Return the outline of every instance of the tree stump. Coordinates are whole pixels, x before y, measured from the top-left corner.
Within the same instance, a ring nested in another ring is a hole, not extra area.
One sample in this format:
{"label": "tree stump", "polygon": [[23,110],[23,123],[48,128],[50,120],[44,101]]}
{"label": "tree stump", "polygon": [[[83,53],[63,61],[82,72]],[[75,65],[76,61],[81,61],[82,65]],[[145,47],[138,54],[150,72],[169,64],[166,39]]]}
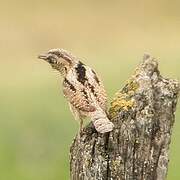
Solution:
{"label": "tree stump", "polygon": [[162,180],[166,179],[168,164],[168,152],[171,139],[172,129],[174,123],[176,106],[180,87],[178,81],[161,77],[158,67],[158,64],[156,60],[148,55],[144,55],[143,61],[137,68],[132,76],[127,82],[127,83],[116,95],[109,110],[109,117],[115,126],[112,132],[103,134],[97,133],[92,124],[91,123],[82,131],[80,138],[78,136],[75,138],[70,150],[70,175],[72,180]]}

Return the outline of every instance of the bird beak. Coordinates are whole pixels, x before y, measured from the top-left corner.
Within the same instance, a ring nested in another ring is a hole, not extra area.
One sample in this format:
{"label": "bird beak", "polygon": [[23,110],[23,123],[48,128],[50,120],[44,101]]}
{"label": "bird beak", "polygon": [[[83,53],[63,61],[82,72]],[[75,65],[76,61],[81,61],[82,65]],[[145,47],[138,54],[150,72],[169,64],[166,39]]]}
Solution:
{"label": "bird beak", "polygon": [[39,59],[47,60],[49,56],[48,54],[41,54],[39,55],[38,56]]}

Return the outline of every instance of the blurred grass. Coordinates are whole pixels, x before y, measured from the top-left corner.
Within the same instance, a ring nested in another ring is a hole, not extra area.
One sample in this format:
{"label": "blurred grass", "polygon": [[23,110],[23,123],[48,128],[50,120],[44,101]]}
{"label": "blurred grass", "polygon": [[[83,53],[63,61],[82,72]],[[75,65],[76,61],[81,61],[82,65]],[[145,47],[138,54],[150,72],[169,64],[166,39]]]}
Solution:
{"label": "blurred grass", "polygon": [[[180,2],[177,0],[170,1],[166,0],[132,1],[101,1],[46,1],[24,1],[20,0],[6,1],[0,0],[0,51],[1,49],[0,68],[0,179],[5,180],[47,180],[68,179],[69,175],[68,151],[72,140],[78,129],[78,124],[74,120],[68,108],[67,103],[63,97],[61,90],[61,81],[57,74],[53,72],[49,66],[36,58],[39,53],[49,49],[58,47],[67,49],[71,51],[76,55],[82,58],[84,62],[98,71],[104,81],[110,100],[116,91],[121,88],[141,59],[144,52],[148,52],[159,59],[160,69],[163,75],[174,78],[180,78],[180,57],[179,53],[180,31],[180,14],[179,10]],[[176,180],[180,179],[180,173],[177,168],[180,164],[180,155],[179,157],[180,146],[178,140],[180,136],[180,124],[178,120],[180,117],[179,106],[177,107],[176,120],[173,132],[170,155],[171,155],[169,172],[168,177],[169,180]]]}

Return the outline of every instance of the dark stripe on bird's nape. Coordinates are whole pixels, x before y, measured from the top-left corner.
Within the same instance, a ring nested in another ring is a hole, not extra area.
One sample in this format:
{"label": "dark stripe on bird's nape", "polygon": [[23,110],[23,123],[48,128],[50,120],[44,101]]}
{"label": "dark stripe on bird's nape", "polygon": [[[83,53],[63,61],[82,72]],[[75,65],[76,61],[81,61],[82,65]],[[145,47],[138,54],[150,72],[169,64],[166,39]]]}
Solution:
{"label": "dark stripe on bird's nape", "polygon": [[77,75],[77,80],[84,85],[87,80],[86,73],[86,68],[85,68],[83,63],[79,61],[79,64],[78,62],[76,69],[75,67]]}
{"label": "dark stripe on bird's nape", "polygon": [[76,92],[76,89],[65,77],[64,82],[69,85],[69,87],[72,91]]}
{"label": "dark stripe on bird's nape", "polygon": [[95,81],[99,84],[97,85],[100,85],[100,82],[95,71],[93,69],[92,72],[93,72]]}

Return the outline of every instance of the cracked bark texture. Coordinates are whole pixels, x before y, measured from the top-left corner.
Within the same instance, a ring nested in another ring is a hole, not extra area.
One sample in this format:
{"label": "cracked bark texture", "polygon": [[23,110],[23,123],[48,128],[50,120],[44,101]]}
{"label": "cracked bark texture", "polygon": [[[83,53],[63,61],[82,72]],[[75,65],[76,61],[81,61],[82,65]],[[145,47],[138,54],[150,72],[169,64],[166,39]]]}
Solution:
{"label": "cracked bark texture", "polygon": [[169,157],[168,158],[169,147],[171,139],[172,129],[174,123],[176,106],[180,87],[178,81],[171,79],[163,78],[160,74],[157,61],[148,55],[144,55],[143,61],[137,68],[132,76],[127,82],[125,86],[116,95],[109,110],[109,117],[115,126],[114,130],[112,132],[104,134],[97,133],[91,123],[86,127],[84,129],[80,137],[78,136],[75,138],[70,150],[70,175],[72,180],[162,180],[166,179]]}

